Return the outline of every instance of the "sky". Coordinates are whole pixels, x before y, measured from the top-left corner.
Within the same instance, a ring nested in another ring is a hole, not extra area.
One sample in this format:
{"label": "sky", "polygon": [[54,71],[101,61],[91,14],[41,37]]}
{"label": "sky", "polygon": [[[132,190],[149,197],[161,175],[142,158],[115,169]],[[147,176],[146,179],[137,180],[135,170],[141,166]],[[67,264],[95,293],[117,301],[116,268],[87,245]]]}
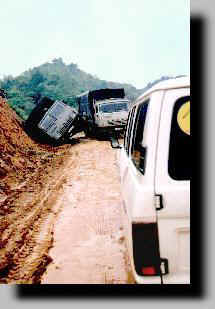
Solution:
{"label": "sky", "polygon": [[101,79],[117,82],[129,83],[138,88],[143,88],[150,82],[163,76],[189,75],[190,71],[190,0],[23,0],[19,1],[11,0],[4,1],[0,0],[0,24],[1,30],[0,43],[0,77],[9,75],[16,76],[29,69],[61,57],[66,64],[76,63],[80,69]]}

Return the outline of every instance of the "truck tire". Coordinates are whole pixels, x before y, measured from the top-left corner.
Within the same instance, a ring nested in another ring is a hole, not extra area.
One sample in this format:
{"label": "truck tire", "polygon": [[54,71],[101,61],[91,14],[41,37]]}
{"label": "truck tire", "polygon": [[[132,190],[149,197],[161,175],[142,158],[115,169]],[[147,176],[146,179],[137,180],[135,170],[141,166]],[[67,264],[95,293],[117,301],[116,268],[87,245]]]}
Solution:
{"label": "truck tire", "polygon": [[84,129],[85,136],[88,137],[94,137],[96,135],[96,131],[94,127],[90,125]]}
{"label": "truck tire", "polygon": [[25,122],[24,126],[25,130],[30,136],[35,137],[39,137],[40,140],[44,135],[40,129],[39,130],[38,125],[41,120],[47,111],[54,103],[54,101],[50,99],[45,97],[46,98],[41,99],[34,109],[31,112],[28,118]]}
{"label": "truck tire", "polygon": [[90,137],[90,133],[89,128],[85,128],[87,129],[84,129],[85,137]]}

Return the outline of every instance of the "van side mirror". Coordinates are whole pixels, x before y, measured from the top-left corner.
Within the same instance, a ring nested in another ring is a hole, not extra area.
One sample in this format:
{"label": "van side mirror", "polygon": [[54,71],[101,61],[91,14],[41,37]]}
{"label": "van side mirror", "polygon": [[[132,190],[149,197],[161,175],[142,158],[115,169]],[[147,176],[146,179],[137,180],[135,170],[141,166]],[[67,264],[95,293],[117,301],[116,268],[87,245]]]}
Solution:
{"label": "van side mirror", "polygon": [[110,138],[111,146],[111,147],[116,149],[120,149],[123,147],[119,144],[118,140],[112,137]]}

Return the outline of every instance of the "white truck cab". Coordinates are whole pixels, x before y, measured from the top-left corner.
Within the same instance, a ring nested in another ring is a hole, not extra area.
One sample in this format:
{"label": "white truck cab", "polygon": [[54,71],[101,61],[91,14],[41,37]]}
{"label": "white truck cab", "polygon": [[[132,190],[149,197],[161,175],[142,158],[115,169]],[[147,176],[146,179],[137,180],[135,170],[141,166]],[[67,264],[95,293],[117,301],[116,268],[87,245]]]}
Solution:
{"label": "white truck cab", "polygon": [[129,100],[122,98],[123,99],[115,98],[111,98],[105,100],[95,101],[95,124],[99,127],[107,127],[117,125],[125,125],[127,121],[128,115],[129,104]]}
{"label": "white truck cab", "polygon": [[172,79],[159,83],[146,92],[136,100],[130,109],[124,141],[124,145],[118,154],[123,205],[127,220],[126,231],[128,249],[135,281],[141,284],[190,284],[190,179],[191,175],[190,158],[190,145],[191,141],[190,130],[190,82],[188,77]]}
{"label": "white truck cab", "polygon": [[76,99],[78,107],[79,114],[83,121],[83,125],[86,135],[99,135],[103,133],[114,133],[115,131],[124,132],[127,121],[129,105],[130,101],[125,98],[125,93],[124,88],[117,88],[119,89],[111,88],[106,88],[102,89],[98,89],[87,91],[77,96]]}

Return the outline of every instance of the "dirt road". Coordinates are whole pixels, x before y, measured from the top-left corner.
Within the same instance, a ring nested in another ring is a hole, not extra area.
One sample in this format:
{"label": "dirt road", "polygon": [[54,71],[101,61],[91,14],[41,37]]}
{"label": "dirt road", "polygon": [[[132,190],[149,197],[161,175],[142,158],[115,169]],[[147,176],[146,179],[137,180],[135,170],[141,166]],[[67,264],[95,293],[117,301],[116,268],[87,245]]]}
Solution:
{"label": "dirt road", "polygon": [[111,149],[110,142],[82,139],[79,145],[73,145],[73,155],[71,165],[66,171],[66,180],[63,187],[63,193],[57,202],[60,206],[61,210],[54,225],[53,238],[53,247],[50,249],[49,254],[53,260],[48,266],[41,280],[42,284],[80,283],[95,284],[115,284],[132,283],[125,244],[123,225],[123,213],[120,194],[119,179],[116,163],[116,150]]}

